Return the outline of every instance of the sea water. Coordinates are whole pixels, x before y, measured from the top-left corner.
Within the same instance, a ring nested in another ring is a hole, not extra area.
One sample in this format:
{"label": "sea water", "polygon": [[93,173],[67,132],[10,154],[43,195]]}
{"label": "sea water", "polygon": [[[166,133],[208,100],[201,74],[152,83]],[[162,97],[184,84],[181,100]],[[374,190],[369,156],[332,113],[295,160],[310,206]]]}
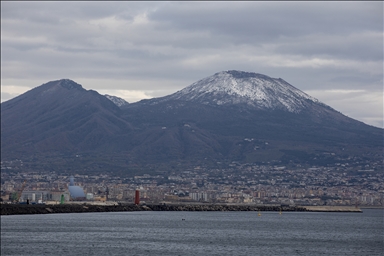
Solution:
{"label": "sea water", "polygon": [[262,212],[260,217],[257,212],[131,212],[58,214],[1,216],[1,255],[112,255],[253,255],[384,255],[383,218],[383,210],[377,210],[365,209],[363,213],[326,213],[304,212]]}

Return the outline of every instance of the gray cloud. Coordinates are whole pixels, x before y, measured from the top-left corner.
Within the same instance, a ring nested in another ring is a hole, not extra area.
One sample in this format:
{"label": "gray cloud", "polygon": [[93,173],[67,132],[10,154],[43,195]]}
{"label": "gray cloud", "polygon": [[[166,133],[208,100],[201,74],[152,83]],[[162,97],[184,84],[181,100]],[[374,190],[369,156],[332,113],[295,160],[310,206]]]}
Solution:
{"label": "gray cloud", "polygon": [[183,29],[195,30],[199,30],[203,29],[216,34],[224,34],[230,37],[238,36],[239,42],[249,43],[249,39],[257,39],[263,42],[273,40],[278,40],[283,37],[294,38],[311,34],[339,35],[352,33],[360,30],[367,30],[382,31],[382,3],[363,3],[359,2],[348,5],[344,3],[318,2],[299,2],[295,3],[283,2],[243,2],[239,3],[235,2],[212,2],[208,4],[202,2],[172,3],[171,2],[168,7],[153,13],[149,16],[155,20],[159,20],[171,26]]}
{"label": "gray cloud", "polygon": [[[131,102],[144,97],[158,97],[177,91],[200,79],[222,70],[235,69],[261,73],[274,77],[280,77],[301,90],[315,93],[315,97],[337,109],[334,104],[344,113],[352,113],[351,117],[369,122],[377,126],[382,126],[383,108],[374,109],[382,103],[383,63],[383,2],[191,2],[14,2],[2,1],[1,6],[1,22],[2,26],[1,49],[2,91],[14,86],[22,88],[33,87],[54,79],[69,78],[81,83],[85,88],[117,93]],[[355,110],[352,102],[358,102],[362,110]],[[6,98],[16,94],[4,91]],[[363,91],[363,93],[347,93],[352,91]],[[367,98],[373,102],[367,103]]]}
{"label": "gray cloud", "polygon": [[382,32],[375,31],[371,32],[352,33],[348,35],[326,35],[320,34],[307,36],[301,39],[306,43],[298,43],[297,39],[287,40],[282,43],[277,43],[276,46],[275,51],[283,54],[296,54],[306,56],[321,56],[329,58],[334,58],[360,60],[364,60],[381,61],[383,56],[379,54],[382,49]]}

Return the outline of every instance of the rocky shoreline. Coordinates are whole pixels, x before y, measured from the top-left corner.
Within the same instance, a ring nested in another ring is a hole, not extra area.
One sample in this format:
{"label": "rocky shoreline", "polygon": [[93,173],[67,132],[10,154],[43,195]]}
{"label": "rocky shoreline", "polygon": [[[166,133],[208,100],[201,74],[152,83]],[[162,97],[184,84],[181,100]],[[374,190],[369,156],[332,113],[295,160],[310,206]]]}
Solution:
{"label": "rocky shoreline", "polygon": [[346,208],[318,208],[299,206],[267,206],[245,205],[228,205],[206,204],[187,205],[173,204],[142,205],[128,204],[106,205],[71,204],[55,205],[37,205],[9,204],[1,204],[1,215],[11,215],[34,214],[68,213],[102,212],[121,212],[144,211],[274,211],[309,212],[361,212],[361,210],[352,207]]}

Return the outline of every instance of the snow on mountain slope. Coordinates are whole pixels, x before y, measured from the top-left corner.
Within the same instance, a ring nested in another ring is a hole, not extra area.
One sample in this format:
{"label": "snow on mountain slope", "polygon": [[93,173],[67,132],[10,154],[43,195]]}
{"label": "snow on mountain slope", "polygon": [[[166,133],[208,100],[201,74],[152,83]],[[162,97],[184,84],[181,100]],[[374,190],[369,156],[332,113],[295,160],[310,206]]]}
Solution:
{"label": "snow on mountain slope", "polygon": [[121,98],[114,96],[110,96],[112,95],[105,94],[104,96],[110,100],[116,105],[119,107],[121,107],[129,104],[128,102]]}
{"label": "snow on mountain slope", "polygon": [[291,112],[297,113],[306,108],[309,102],[324,105],[314,98],[294,87],[285,81],[281,79],[272,78],[265,75],[254,73],[239,71],[223,71],[198,81],[183,89],[162,99],[166,100],[173,99],[198,102],[203,104],[224,105],[229,105],[244,104],[261,109],[279,109]]}

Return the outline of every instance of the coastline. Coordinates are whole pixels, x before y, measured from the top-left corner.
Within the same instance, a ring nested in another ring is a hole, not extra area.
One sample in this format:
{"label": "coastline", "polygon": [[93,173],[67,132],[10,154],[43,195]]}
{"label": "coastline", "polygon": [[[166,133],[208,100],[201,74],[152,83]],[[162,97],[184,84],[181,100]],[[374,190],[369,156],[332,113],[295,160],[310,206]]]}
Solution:
{"label": "coastline", "polygon": [[126,204],[104,205],[82,204],[69,204],[45,205],[5,204],[1,204],[0,210],[0,215],[12,215],[35,214],[73,213],[98,212],[121,212],[144,211],[260,211],[305,212],[350,212],[361,213],[362,210],[353,206],[277,206],[255,205],[229,205],[207,204],[153,204],[144,205]]}
{"label": "coastline", "polygon": [[354,207],[356,206],[305,206],[305,207],[308,211],[317,212],[361,212],[363,211],[359,208]]}

